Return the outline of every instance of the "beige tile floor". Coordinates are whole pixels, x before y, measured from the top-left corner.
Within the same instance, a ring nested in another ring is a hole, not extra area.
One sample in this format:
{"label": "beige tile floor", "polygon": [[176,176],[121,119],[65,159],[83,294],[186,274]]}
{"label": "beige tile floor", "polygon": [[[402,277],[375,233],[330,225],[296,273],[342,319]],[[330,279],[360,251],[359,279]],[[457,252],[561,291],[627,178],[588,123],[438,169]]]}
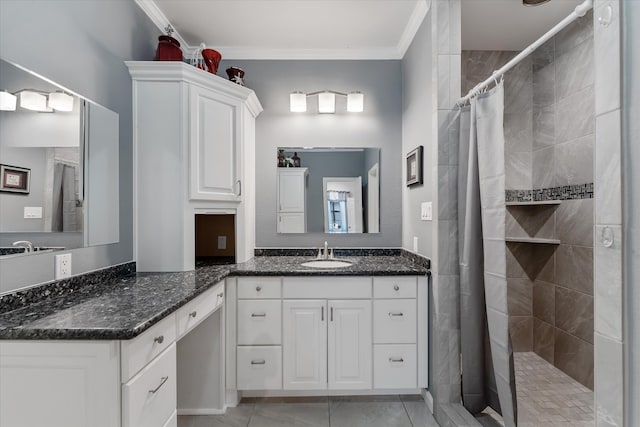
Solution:
{"label": "beige tile floor", "polygon": [[406,396],[391,395],[387,396],[355,396],[333,397],[285,398],[245,399],[235,408],[228,408],[226,414],[217,416],[178,416],[178,427],[378,427],[437,427],[438,425],[420,396]]}
{"label": "beige tile floor", "polygon": [[[579,383],[549,363],[533,352],[514,353],[518,409],[518,427],[556,426],[571,427],[585,427],[594,425],[593,406],[593,391]],[[479,416],[478,420],[485,426],[503,426],[500,416],[490,409]]]}

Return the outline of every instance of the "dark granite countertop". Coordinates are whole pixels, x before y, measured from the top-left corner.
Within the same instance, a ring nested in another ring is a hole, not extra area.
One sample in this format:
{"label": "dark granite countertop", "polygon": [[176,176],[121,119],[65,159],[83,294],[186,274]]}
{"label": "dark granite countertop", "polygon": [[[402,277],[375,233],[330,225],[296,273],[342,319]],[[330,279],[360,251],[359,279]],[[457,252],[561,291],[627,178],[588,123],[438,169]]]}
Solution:
{"label": "dark granite countertop", "polygon": [[260,256],[242,264],[206,266],[198,267],[195,271],[170,273],[135,273],[88,285],[80,291],[66,290],[53,298],[46,298],[40,301],[36,300],[18,308],[0,313],[0,339],[52,339],[111,340],[130,339],[140,334],[215,284],[229,276],[288,276],[293,275],[316,276],[329,275],[334,276],[357,275],[427,275],[427,268],[404,256],[356,256],[339,258],[351,261],[353,265],[345,268],[327,269],[308,268],[300,266],[302,262],[313,260],[313,257],[291,256]]}

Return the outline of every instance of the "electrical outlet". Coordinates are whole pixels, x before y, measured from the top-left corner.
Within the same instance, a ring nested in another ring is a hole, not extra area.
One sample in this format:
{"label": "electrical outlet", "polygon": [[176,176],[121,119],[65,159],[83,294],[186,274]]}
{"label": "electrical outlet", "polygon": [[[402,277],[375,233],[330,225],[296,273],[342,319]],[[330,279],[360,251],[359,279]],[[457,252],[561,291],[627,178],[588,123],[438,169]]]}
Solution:
{"label": "electrical outlet", "polygon": [[226,236],[222,235],[217,237],[217,247],[219,250],[223,250],[227,248],[226,239],[227,241]]}
{"label": "electrical outlet", "polygon": [[56,255],[55,258],[55,280],[62,279],[72,276],[72,256],[71,252],[66,254]]}
{"label": "electrical outlet", "polygon": [[418,238],[419,237],[415,236],[413,238],[413,252],[418,252]]}

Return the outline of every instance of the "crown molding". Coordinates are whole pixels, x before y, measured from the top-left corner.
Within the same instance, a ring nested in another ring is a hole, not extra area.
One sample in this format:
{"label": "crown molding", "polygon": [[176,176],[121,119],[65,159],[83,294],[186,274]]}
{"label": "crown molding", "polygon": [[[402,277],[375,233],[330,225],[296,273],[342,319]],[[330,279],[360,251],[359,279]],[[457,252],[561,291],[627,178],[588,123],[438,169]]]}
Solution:
{"label": "crown molding", "polygon": [[222,77],[215,75],[180,61],[125,61],[133,81],[167,81],[185,82],[198,85],[232,97],[241,100],[245,103],[251,114],[255,117],[264,110],[253,90],[230,81]]}
{"label": "crown molding", "polygon": [[400,38],[397,48],[399,53],[400,58],[403,58],[427,14],[431,5],[431,0],[421,0],[416,4],[403,33]]}
{"label": "crown molding", "polygon": [[[350,48],[338,49],[300,49],[245,47],[216,47],[225,60],[399,60],[403,58],[425,17],[431,5],[431,0],[421,0],[417,2],[397,46],[391,46],[355,49]],[[172,24],[153,0],[133,0],[142,9],[156,26],[164,33],[166,26]],[[190,58],[199,47],[189,45],[174,27],[173,37],[179,41],[185,58]]]}

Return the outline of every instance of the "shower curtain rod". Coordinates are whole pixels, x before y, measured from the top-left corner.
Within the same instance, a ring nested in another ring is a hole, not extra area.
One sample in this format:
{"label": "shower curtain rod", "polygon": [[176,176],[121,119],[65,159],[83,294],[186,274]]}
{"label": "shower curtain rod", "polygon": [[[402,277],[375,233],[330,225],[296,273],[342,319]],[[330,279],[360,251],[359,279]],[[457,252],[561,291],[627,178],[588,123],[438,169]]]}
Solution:
{"label": "shower curtain rod", "polygon": [[571,23],[577,19],[584,16],[589,10],[593,8],[593,0],[586,0],[577,6],[572,13],[565,18],[550,30],[499,69],[493,72],[491,76],[471,89],[467,95],[459,99],[456,103],[459,107],[465,105],[468,101],[479,93],[493,82],[497,82],[498,78],[502,76],[521,61]]}

